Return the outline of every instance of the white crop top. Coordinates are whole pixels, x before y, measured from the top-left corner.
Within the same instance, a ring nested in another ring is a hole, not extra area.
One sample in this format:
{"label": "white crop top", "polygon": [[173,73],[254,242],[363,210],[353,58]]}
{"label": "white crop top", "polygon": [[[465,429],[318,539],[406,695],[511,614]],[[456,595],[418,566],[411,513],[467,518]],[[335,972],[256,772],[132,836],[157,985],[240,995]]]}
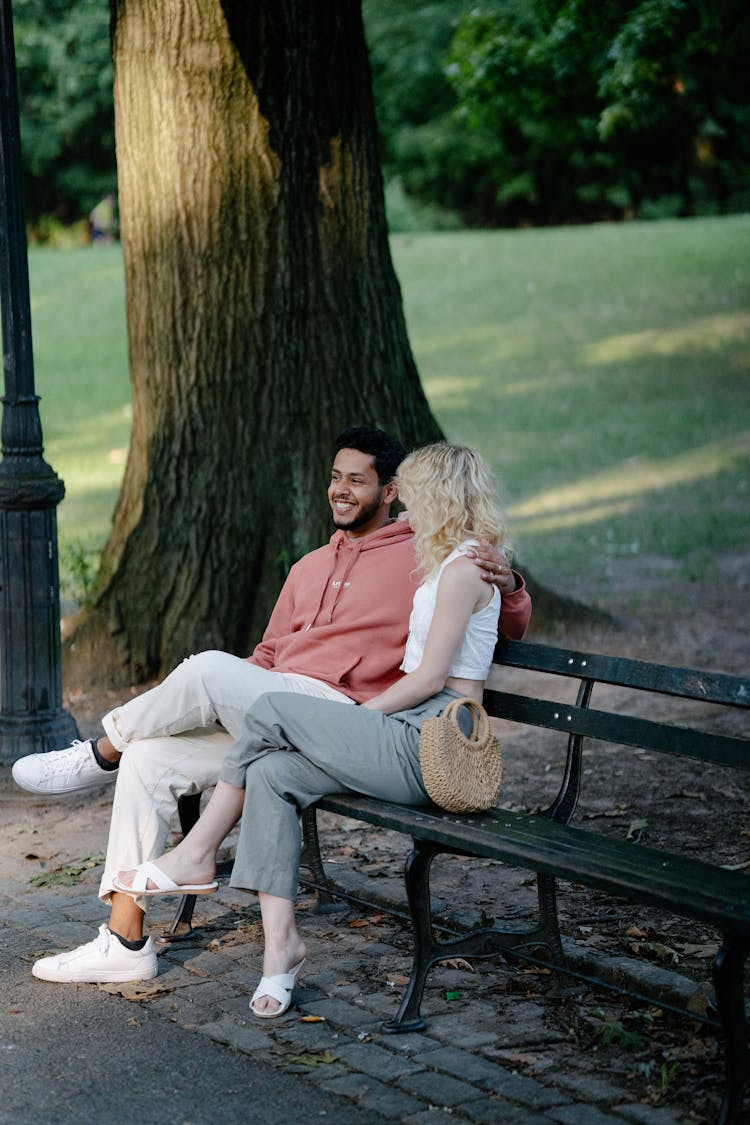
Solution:
{"label": "white crop top", "polygon": [[[500,590],[494,586],[492,598],[486,606],[471,615],[464,639],[449,670],[449,676],[475,680],[485,680],[488,674],[498,637],[497,630],[501,600]],[[411,672],[418,668],[423,658],[425,644],[434,613],[439,582],[444,568],[461,555],[465,554],[468,547],[479,545],[473,540],[467,540],[449,554],[441,564],[439,570],[419,586],[414,596],[404,657],[400,667],[403,672]]]}

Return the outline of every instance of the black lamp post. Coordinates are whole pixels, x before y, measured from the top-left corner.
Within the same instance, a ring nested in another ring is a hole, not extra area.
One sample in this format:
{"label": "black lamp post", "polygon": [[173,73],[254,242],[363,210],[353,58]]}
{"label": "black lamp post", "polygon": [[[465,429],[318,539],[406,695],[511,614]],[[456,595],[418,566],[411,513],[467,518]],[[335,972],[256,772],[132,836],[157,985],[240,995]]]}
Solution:
{"label": "black lamp post", "polygon": [[77,735],[75,721],[62,707],[62,687],[56,507],[64,495],[64,484],[43,458],[42,432],[34,383],[27,252],[22,184],[20,135],[11,0],[0,0],[0,307],[2,314],[4,386],[1,438],[0,483],[0,762],[8,762],[24,754],[63,746]]}

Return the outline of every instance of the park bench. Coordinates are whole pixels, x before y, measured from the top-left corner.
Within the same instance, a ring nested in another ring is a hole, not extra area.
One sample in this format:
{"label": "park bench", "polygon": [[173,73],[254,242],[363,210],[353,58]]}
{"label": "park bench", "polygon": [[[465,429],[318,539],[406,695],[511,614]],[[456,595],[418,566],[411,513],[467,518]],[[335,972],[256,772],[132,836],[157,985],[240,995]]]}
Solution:
{"label": "park bench", "polygon": [[[320,855],[315,810],[352,818],[412,837],[412,849],[406,862],[405,891],[412,923],[414,948],[411,977],[397,1014],[385,1027],[392,1032],[421,1030],[425,1025],[419,1010],[428,973],[435,963],[460,956],[469,959],[503,954],[508,959],[528,957],[567,972],[558,918],[557,879],[598,890],[634,904],[658,908],[714,927],[723,938],[712,968],[716,1009],[725,1044],[726,1085],[719,1123],[739,1123],[744,1090],[750,1081],[750,1063],[744,995],[744,967],[750,947],[750,877],[713,862],[573,825],[585,772],[596,771],[598,756],[604,769],[613,759],[591,747],[616,746],[618,757],[630,751],[694,759],[716,769],[750,770],[750,741],[734,732],[740,710],[750,708],[750,679],[500,639],[484,700],[488,712],[504,722],[564,734],[565,762],[557,795],[545,809],[531,813],[494,809],[487,813],[459,817],[432,806],[410,808],[349,793],[328,795],[301,816],[304,835],[303,862],[311,874],[300,881],[317,889],[322,906],[351,894],[328,879]],[[489,859],[536,873],[538,908],[533,924],[525,929],[494,924],[448,935],[433,920],[429,870],[439,853]],[[631,689],[647,701],[655,695],[687,701],[708,711],[708,730],[640,717],[620,702],[606,711],[591,706],[597,684]],[[534,682],[553,687],[537,695],[501,690],[504,668],[535,673]],[[186,832],[199,814],[199,794],[180,800],[180,820]],[[189,926],[194,902],[185,899],[173,928]],[[576,702],[562,703],[553,697],[571,680]],[[559,759],[560,739],[558,745],[550,762]]]}

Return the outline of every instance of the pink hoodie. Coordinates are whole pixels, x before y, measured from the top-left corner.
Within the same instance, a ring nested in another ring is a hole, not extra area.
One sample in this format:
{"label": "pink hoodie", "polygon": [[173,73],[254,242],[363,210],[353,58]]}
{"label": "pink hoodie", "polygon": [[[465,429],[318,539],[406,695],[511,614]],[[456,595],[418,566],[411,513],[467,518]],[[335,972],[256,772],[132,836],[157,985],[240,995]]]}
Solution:
{"label": "pink hoodie", "polygon": [[[418,584],[412,532],[407,522],[398,519],[360,538],[350,539],[344,531],[336,531],[327,545],[306,555],[291,568],[263,637],[249,659],[254,664],[278,671],[305,675],[326,683],[361,703],[384,690],[400,676],[399,665],[402,660],[414,592]],[[520,586],[512,595],[503,597],[500,628],[505,636],[522,637],[531,615],[531,602],[521,579]]]}

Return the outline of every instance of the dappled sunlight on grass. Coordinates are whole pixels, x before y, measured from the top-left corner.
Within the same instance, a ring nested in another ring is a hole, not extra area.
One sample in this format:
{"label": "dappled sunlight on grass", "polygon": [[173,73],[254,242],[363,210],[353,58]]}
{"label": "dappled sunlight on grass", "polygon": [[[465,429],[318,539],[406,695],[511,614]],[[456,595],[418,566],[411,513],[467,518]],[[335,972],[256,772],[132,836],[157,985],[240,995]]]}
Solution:
{"label": "dappled sunlight on grass", "polygon": [[89,458],[101,461],[108,459],[111,449],[127,448],[130,436],[132,411],[129,404],[121,409],[102,413],[93,413],[90,406],[87,412],[85,404],[81,404],[79,408],[69,412],[65,419],[56,418],[45,427],[46,447],[50,459],[76,462],[80,459]]}
{"label": "dappled sunlight on grass", "polygon": [[750,432],[743,432],[720,442],[713,442],[696,449],[662,459],[637,457],[614,465],[605,470],[556,487],[542,491],[509,508],[509,518],[522,535],[536,535],[587,524],[630,512],[650,494],[708,479],[737,469],[744,458],[750,458]]}
{"label": "dappled sunlight on grass", "polygon": [[423,386],[433,409],[446,412],[468,407],[475,409],[490,405],[488,396],[501,401],[506,398],[530,395],[537,395],[541,392],[558,395],[567,393],[571,388],[581,390],[589,379],[589,375],[570,371],[540,372],[535,375],[530,374],[518,379],[510,379],[503,376],[502,369],[498,368],[483,373],[467,375],[457,373],[433,376],[422,380]]}
{"label": "dappled sunlight on grass", "polygon": [[82,498],[89,494],[94,494],[103,489],[107,490],[112,489],[119,490],[123,472],[124,461],[105,459],[81,461],[75,466],[68,469],[65,476],[66,494]]}
{"label": "dappled sunlight on grass", "polygon": [[670,356],[699,349],[705,351],[722,348],[728,343],[738,343],[750,339],[750,313],[737,313],[693,318],[690,322],[677,327],[652,329],[610,336],[591,343],[582,349],[581,362],[588,366],[636,361],[652,356]]}
{"label": "dappled sunlight on grass", "polygon": [[456,352],[471,355],[473,362],[497,367],[526,353],[529,349],[528,324],[517,330],[505,320],[488,324],[467,324],[455,325],[442,323],[431,325],[429,334],[413,334],[411,340],[412,346],[424,360],[434,357],[439,361],[443,354]]}
{"label": "dappled sunlight on grass", "polygon": [[425,392],[434,408],[448,409],[467,406],[476,402],[481,394],[486,391],[488,380],[487,376],[463,376],[457,375],[423,380]]}
{"label": "dappled sunlight on grass", "polygon": [[531,517],[518,517],[513,506],[508,511],[515,529],[526,538],[557,532],[563,529],[571,529],[612,519],[614,517],[626,515],[634,511],[637,503],[636,498],[607,504],[593,503],[587,500],[577,506],[571,505],[554,513]]}

